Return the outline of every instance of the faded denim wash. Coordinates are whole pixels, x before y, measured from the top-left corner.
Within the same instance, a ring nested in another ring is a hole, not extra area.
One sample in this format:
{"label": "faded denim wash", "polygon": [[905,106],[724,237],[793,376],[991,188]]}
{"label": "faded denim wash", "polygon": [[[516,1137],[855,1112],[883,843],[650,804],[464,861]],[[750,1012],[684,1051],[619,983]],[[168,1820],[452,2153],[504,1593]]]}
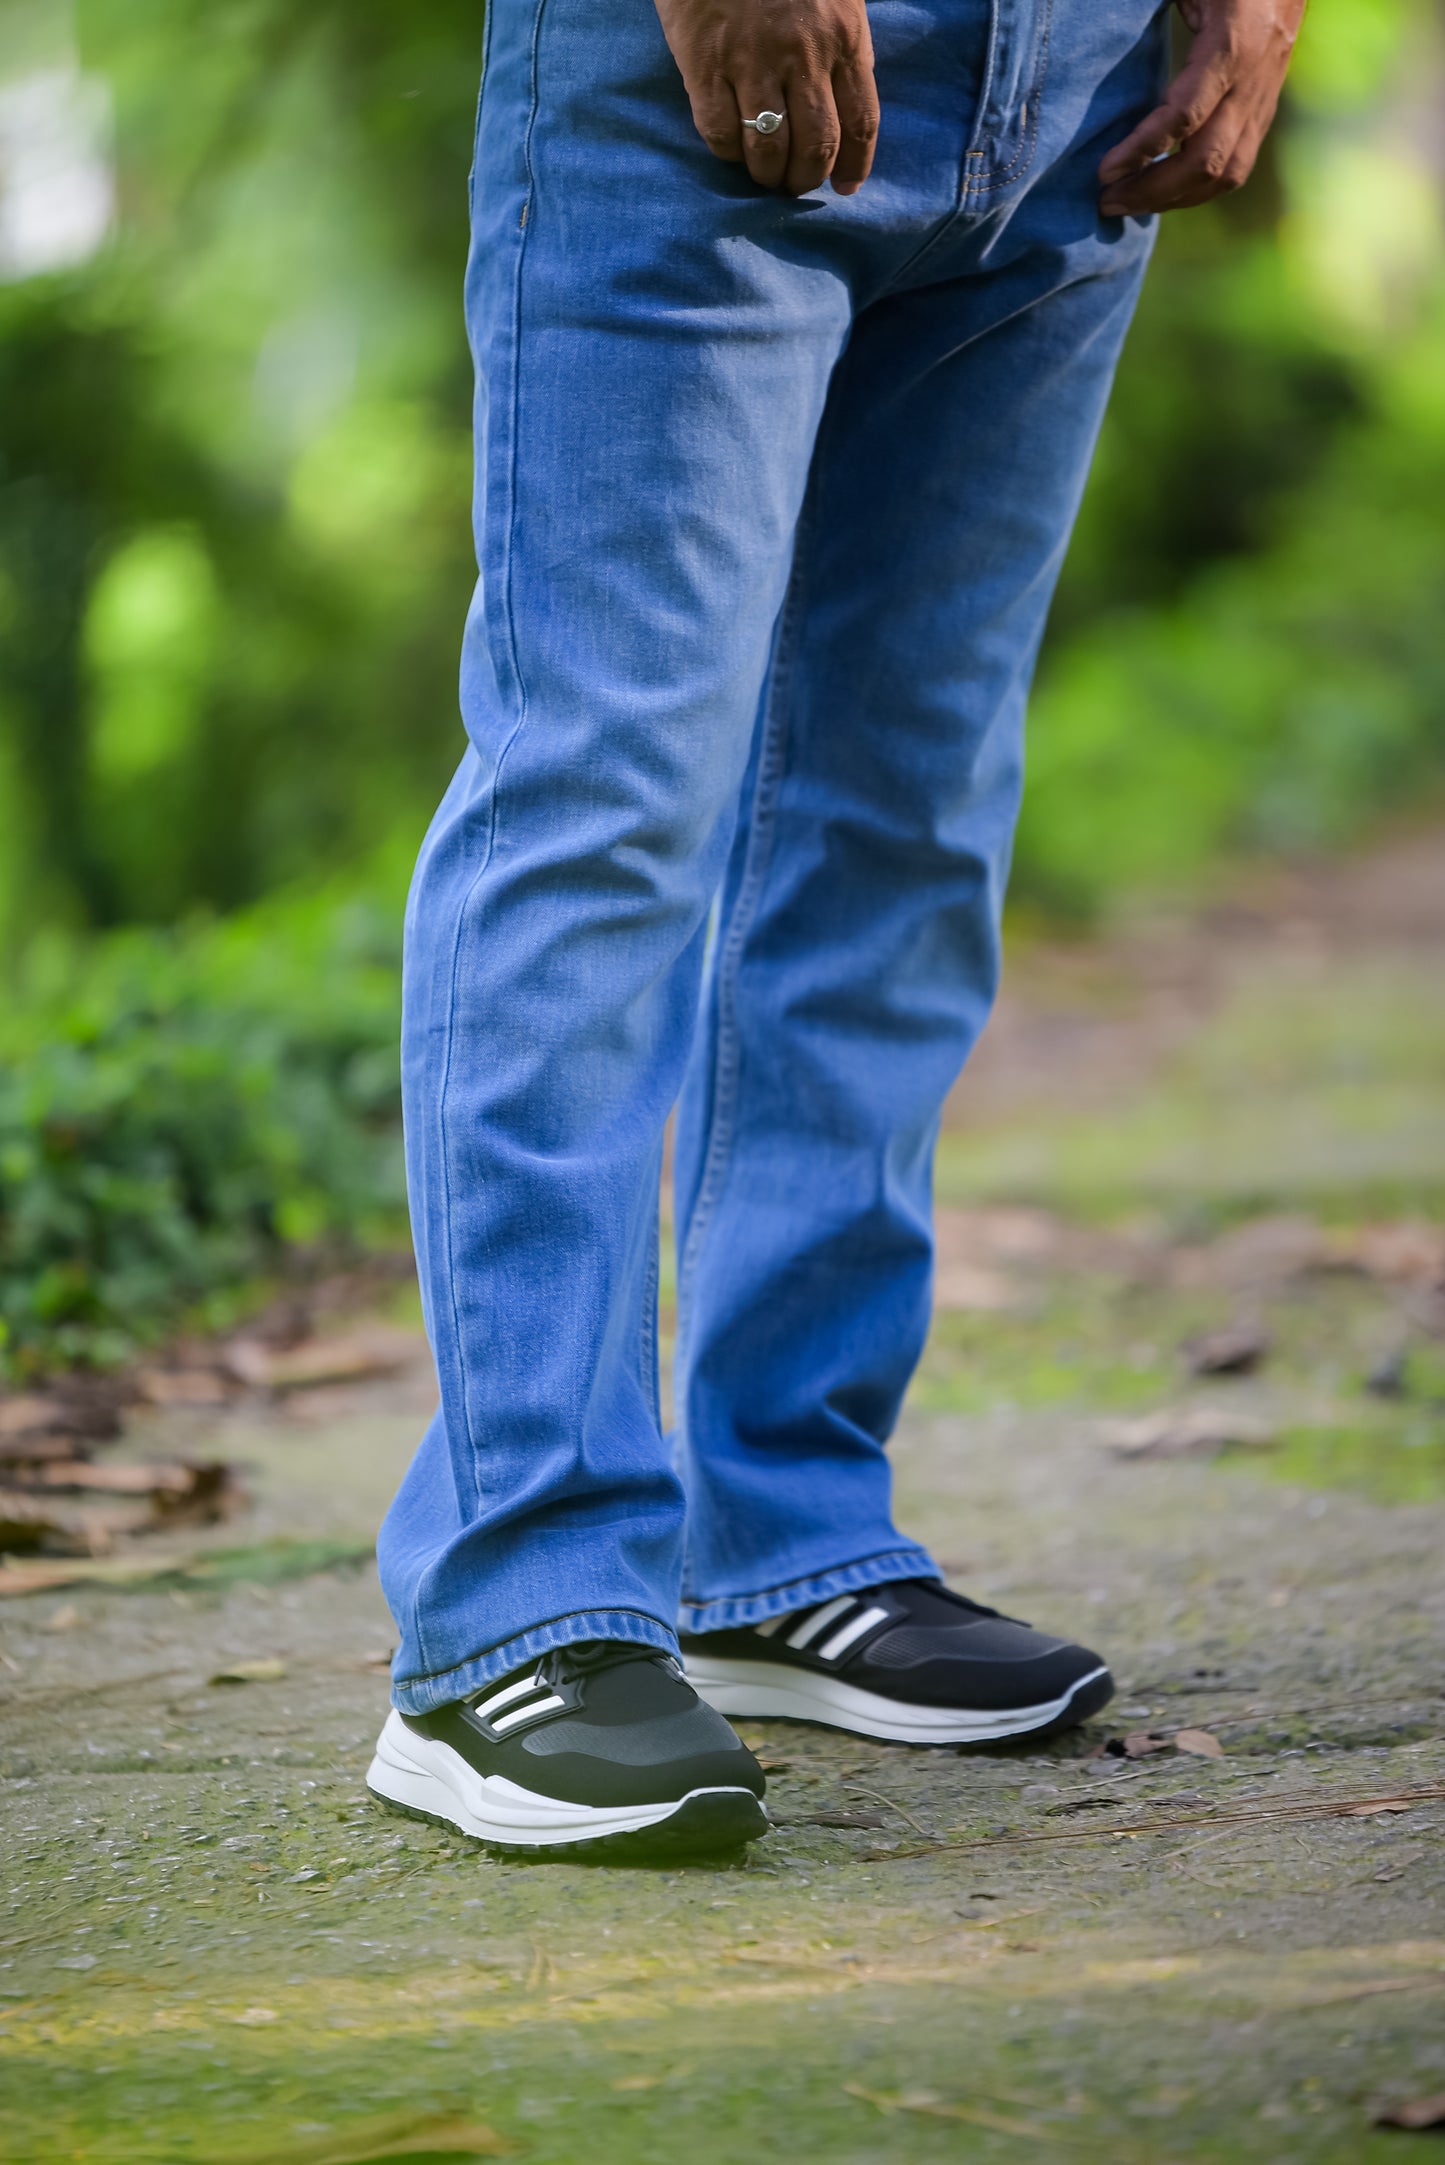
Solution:
{"label": "faded denim wash", "polygon": [[[871,9],[884,121],[874,176],[857,196],[775,197],[705,150],[649,0],[491,0],[473,185],[466,315],[476,366],[476,595],[466,628],[461,694],[469,747],[423,846],[408,910],[403,1065],[413,1227],[442,1400],[382,1531],[381,1578],[402,1635],[393,1675],[399,1705],[425,1712],[569,1640],[603,1636],[674,1648],[676,1631],[756,1621],[837,1593],[936,1569],[892,1520],[886,1447],[930,1314],[930,1168],[941,1105],[986,1019],[997,981],[999,914],[1020,790],[1023,707],[1042,627],[1152,237],[1147,223],[1099,218],[1097,161],[1155,100],[1165,57],[1163,18],[1140,0],[879,0]],[[677,1437],[660,1428],[657,1373],[658,1191],[665,1121],[679,1099]]]}

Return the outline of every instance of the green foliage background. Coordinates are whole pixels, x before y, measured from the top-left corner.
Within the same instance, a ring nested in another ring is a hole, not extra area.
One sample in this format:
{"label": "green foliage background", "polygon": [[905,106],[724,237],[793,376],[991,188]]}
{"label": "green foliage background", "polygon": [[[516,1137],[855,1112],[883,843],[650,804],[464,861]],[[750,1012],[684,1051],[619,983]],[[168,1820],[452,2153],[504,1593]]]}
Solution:
{"label": "green foliage background", "polygon": [[0,1028],[0,1359],[16,1379],[61,1363],[118,1361],[189,1309],[210,1326],[230,1320],[227,1293],[271,1271],[285,1250],[336,1242],[396,1241],[404,1210],[396,1023],[399,940],[394,913],[325,892],[171,930],[136,928],[84,943],[51,936],[33,945]]}
{"label": "green foliage background", "polygon": [[[454,670],[470,581],[468,367],[458,304],[482,7],[474,0],[74,0],[0,0],[0,88],[72,68],[107,100],[118,209],[107,241],[75,265],[0,282],[0,926],[9,1009],[0,1031],[0,1302],[12,1365],[113,1351],[298,1237],[361,1236],[395,1208],[394,928],[409,857],[459,750]],[[1445,40],[1438,0],[1314,0],[1283,121],[1250,188],[1227,205],[1168,221],[1108,423],[1041,668],[1014,894],[1043,911],[1087,919],[1123,895],[1202,878],[1241,851],[1333,847],[1440,788],[1445,759],[1441,506],[1445,501],[1445,329],[1440,172]]]}

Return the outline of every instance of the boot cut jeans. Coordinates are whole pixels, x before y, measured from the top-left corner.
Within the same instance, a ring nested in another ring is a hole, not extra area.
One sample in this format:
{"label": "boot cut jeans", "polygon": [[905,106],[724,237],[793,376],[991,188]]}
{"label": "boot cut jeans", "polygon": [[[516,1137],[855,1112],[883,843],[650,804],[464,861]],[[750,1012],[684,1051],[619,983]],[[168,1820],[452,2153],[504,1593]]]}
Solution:
{"label": "boot cut jeans", "polygon": [[[998,975],[1000,909],[1020,791],[1025,693],[1152,234],[1147,223],[1099,217],[1096,165],[1158,96],[1166,36],[1153,0],[878,0],[870,7],[883,119],[874,177],[854,197],[774,195],[705,150],[649,0],[490,0],[474,169],[466,316],[476,367],[476,594],[465,631],[461,694],[469,746],[423,845],[408,908],[403,1043],[409,1183],[425,1313],[441,1401],[381,1532],[381,1581],[400,1630],[394,1697],[422,1713],[575,1639],[604,1637],[675,1649],[675,1632],[738,1625],[937,1566],[892,1520],[886,1446],[930,1318],[932,1154],[943,1101],[986,1020]],[[659,1424],[657,1329],[659,1183],[665,1123],[676,1105],[677,1433]]]}

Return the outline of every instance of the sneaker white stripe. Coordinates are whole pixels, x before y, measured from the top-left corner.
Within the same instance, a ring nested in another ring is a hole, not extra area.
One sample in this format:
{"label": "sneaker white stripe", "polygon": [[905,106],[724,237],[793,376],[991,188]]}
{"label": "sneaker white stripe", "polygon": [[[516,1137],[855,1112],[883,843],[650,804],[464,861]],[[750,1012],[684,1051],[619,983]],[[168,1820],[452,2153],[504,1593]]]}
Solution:
{"label": "sneaker white stripe", "polygon": [[787,1637],[786,1644],[795,1649],[805,1648],[814,1637],[850,1609],[856,1606],[856,1597],[850,1593],[825,1604],[810,1615]]}
{"label": "sneaker white stripe", "polygon": [[878,1623],[886,1620],[891,1612],[875,1606],[867,1609],[847,1622],[822,1645],[816,1649],[818,1657],[825,1661],[835,1661],[857,1640]]}
{"label": "sneaker white stripe", "polygon": [[527,1694],[548,1688],[538,1672],[530,1676],[506,1685],[486,1698],[480,1698],[473,1702],[474,1712],[488,1719],[492,1712]]}
{"label": "sneaker white stripe", "polygon": [[757,1636],[767,1638],[773,1636],[787,1620],[786,1614],[769,1619],[753,1627]]}
{"label": "sneaker white stripe", "polygon": [[494,1732],[500,1733],[518,1723],[530,1720],[534,1717],[566,1705],[566,1701],[555,1693],[539,1701],[534,1701],[492,1720],[490,1725]]}

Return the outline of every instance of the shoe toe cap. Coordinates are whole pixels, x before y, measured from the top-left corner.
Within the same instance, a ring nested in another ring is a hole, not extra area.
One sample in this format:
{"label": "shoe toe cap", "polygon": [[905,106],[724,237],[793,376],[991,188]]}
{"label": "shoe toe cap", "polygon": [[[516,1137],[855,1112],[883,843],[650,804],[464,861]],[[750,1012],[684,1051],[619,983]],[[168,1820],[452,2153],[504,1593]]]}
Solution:
{"label": "shoe toe cap", "polygon": [[904,1625],[867,1649],[861,1664],[911,1699],[943,1705],[958,1704],[993,1710],[1049,1705],[1074,1692],[1085,1680],[1097,1674],[1105,1687],[1100,1704],[1113,1692],[1106,1665],[1095,1651],[1000,1617],[945,1631]]}
{"label": "shoe toe cap", "polygon": [[609,1792],[608,1802],[652,1802],[704,1788],[745,1788],[761,1799],[767,1785],[759,1763],[720,1714],[700,1701],[686,1711],[647,1721],[599,1724],[579,1718],[565,1719],[538,1728],[521,1741],[526,1753],[544,1764],[549,1789],[575,1788],[583,1795],[595,1794],[600,1784]]}

